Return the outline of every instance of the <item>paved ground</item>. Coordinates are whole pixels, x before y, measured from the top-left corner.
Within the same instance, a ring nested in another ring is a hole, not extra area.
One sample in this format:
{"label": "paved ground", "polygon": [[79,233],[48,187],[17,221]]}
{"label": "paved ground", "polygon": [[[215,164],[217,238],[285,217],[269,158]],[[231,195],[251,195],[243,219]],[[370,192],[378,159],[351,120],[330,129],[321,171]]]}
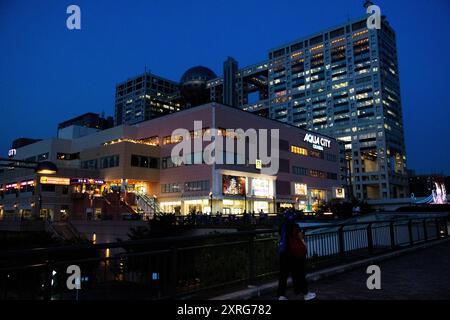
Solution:
{"label": "paved ground", "polygon": [[[450,300],[450,241],[446,243],[420,250],[416,252],[412,253],[379,263],[381,270],[381,290],[368,290],[366,286],[366,282],[369,275],[366,274],[366,267],[357,269],[343,274],[330,277],[319,281],[310,285],[310,290],[316,292],[319,300],[420,300],[443,299]],[[292,300],[300,299],[300,297],[296,297],[292,291],[288,289],[288,298]],[[263,296],[262,299],[274,299],[274,296]]]}

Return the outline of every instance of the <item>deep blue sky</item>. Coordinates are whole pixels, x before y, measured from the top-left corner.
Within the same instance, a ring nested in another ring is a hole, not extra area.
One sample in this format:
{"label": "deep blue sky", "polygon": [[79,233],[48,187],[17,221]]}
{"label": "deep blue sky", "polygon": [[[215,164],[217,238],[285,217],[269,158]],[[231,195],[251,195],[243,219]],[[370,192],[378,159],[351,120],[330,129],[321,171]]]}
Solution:
{"label": "deep blue sky", "polygon": [[[201,64],[211,68],[218,74],[222,74],[222,63],[227,56],[234,56],[243,67],[266,59],[268,49],[346,21],[348,17],[358,17],[364,14],[361,0],[316,0],[312,1],[262,0],[191,0],[175,1],[151,0],[145,1],[101,0],[0,0],[0,155],[5,156],[13,139],[21,136],[47,138],[55,135],[57,123],[88,111],[113,115],[115,84],[144,70],[145,66],[153,72],[177,81],[183,72],[192,66]],[[408,162],[408,166],[420,173],[443,172],[450,175],[450,133],[449,42],[450,0],[382,0],[376,2],[387,16],[397,33]],[[82,31],[69,31],[66,27],[66,7],[71,4],[80,5],[82,15]]]}

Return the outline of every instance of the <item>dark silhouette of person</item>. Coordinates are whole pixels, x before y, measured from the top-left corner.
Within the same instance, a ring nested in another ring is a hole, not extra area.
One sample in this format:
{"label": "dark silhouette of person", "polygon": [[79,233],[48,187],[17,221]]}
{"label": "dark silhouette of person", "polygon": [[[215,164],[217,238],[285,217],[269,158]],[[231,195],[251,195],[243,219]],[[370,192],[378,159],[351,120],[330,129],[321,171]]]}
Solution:
{"label": "dark silhouette of person", "polygon": [[[289,275],[291,275],[294,288],[295,295],[303,294],[304,300],[311,300],[316,298],[316,293],[309,292],[306,277],[306,244],[304,238],[304,236],[295,220],[294,214],[292,210],[287,210],[284,216],[284,221],[280,227],[280,237],[279,252],[280,266],[279,281],[277,293],[279,300],[287,300],[286,295],[287,282]],[[304,248],[304,254],[300,255],[296,252],[295,253],[292,243],[296,243],[303,244]]]}

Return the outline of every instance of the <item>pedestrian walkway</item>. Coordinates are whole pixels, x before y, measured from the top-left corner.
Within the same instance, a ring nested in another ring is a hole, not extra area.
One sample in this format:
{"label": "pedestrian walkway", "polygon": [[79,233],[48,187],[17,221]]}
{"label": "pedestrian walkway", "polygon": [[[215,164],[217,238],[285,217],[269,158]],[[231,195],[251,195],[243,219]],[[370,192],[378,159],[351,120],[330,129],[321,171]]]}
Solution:
{"label": "pedestrian walkway", "polygon": [[[369,290],[365,284],[369,275],[365,273],[368,266],[320,280],[315,283],[310,284],[310,290],[316,292],[319,300],[434,300],[450,299],[450,241],[441,244],[420,250],[388,260],[377,263],[381,269],[381,290]],[[288,289],[288,296],[290,300],[302,299],[302,297],[296,297],[292,291]],[[275,299],[274,294],[262,295],[261,299]]]}

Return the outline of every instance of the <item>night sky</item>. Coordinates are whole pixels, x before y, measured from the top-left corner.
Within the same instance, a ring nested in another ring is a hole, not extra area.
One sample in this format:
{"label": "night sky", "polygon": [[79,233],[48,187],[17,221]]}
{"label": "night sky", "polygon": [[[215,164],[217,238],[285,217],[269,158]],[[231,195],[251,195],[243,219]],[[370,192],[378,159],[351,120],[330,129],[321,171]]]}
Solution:
{"label": "night sky", "polygon": [[[364,14],[363,0],[268,1],[258,0],[145,1],[99,0],[0,0],[0,156],[6,156],[12,140],[19,137],[49,138],[56,135],[57,123],[89,111],[113,115],[115,84],[146,70],[170,79],[179,80],[183,72],[191,66],[204,65],[222,76],[222,64],[228,55],[238,60],[241,67],[265,60],[269,49],[336,25]],[[420,173],[450,173],[450,134],[449,41],[450,1],[446,0],[385,0],[376,2],[388,18],[397,34],[408,166]],[[81,31],[69,31],[66,27],[66,7],[74,3],[81,7]]]}

